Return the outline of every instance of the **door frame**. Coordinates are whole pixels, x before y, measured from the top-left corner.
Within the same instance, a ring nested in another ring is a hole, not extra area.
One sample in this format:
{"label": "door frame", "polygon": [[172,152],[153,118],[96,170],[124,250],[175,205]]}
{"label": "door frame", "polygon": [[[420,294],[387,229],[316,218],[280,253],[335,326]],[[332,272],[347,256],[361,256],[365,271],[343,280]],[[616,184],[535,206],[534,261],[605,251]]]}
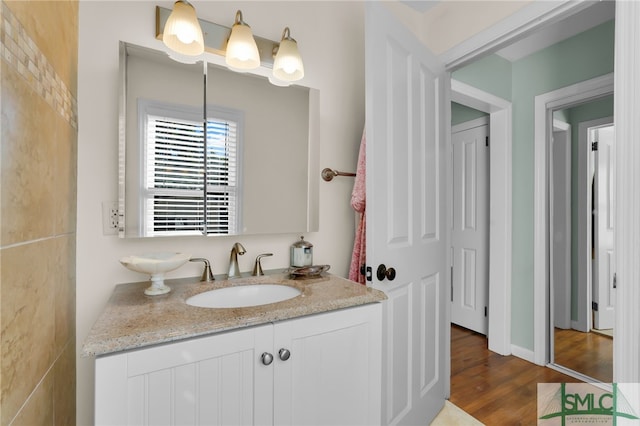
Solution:
{"label": "door frame", "polygon": [[[617,195],[616,223],[618,230],[616,237],[618,292],[619,307],[616,311],[616,338],[614,342],[614,381],[628,383],[640,381],[640,317],[637,310],[640,300],[639,282],[636,278],[640,275],[640,266],[637,261],[640,256],[640,229],[636,225],[637,219],[634,215],[640,203],[640,175],[637,166],[640,161],[640,151],[635,148],[640,129],[640,122],[636,118],[640,113],[640,81],[636,78],[640,70],[640,32],[636,31],[637,23],[640,19],[640,2],[617,1],[616,5],[615,56],[616,95],[614,101],[616,133],[617,194],[625,194],[626,200]],[[560,20],[587,7],[593,3],[565,0],[556,2],[535,2],[478,34],[464,41],[441,55],[447,70],[451,71],[475,60],[550,23]],[[539,339],[539,323],[534,330],[534,348]],[[538,317],[534,305],[534,320]]]}
{"label": "door frame", "polygon": [[[552,194],[557,186],[554,182],[554,176],[560,173],[564,175],[564,185],[561,189],[564,193],[564,201],[561,207],[564,212],[561,223],[561,230],[565,243],[564,251],[560,253],[553,253],[554,246],[550,247],[551,253],[549,257],[551,262],[550,271],[550,288],[554,289],[554,296],[559,296],[558,300],[554,300],[554,316],[558,311],[557,306],[562,306],[561,315],[554,318],[554,325],[566,329],[571,328],[571,283],[572,279],[571,262],[571,199],[570,195],[571,187],[571,146],[572,142],[571,133],[571,125],[557,119],[553,119],[552,133],[562,133],[564,153],[564,164],[561,169],[557,169],[552,165],[550,170],[552,183],[550,189]],[[554,275],[557,267],[562,269],[562,283],[554,283]],[[554,221],[550,221],[550,235],[556,235],[556,229],[554,229]],[[550,199],[550,211],[554,211],[554,195]],[[557,254],[561,262],[554,263]],[[553,139],[554,143],[559,143],[554,135]],[[556,288],[561,284],[561,289]]]}
{"label": "door frame", "polygon": [[534,111],[535,118],[534,125],[534,362],[539,365],[546,365],[550,359],[550,332],[551,314],[549,310],[550,303],[549,278],[550,265],[549,228],[550,224],[548,216],[549,208],[549,139],[552,128],[552,110],[567,107],[614,92],[614,73],[604,75],[536,96]]}
{"label": "door frame", "polygon": [[[490,166],[489,185],[490,190],[489,201],[489,295],[488,344],[489,350],[504,355],[509,355],[513,352],[511,344],[511,303],[512,241],[512,109],[511,102],[456,80],[451,79],[451,101],[464,105],[489,114],[489,162]],[[451,194],[453,182],[449,178],[447,191]],[[448,211],[452,212],[452,200],[450,196]],[[450,164],[448,174],[451,177],[452,169]],[[450,143],[447,150],[451,150]],[[448,159],[452,155],[448,152]]]}
{"label": "door frame", "polygon": [[440,59],[445,63],[445,68],[451,70],[462,67],[489,53],[494,52],[500,48],[529,35],[549,24],[554,23],[591,6],[595,2],[591,1],[558,0],[554,1],[531,2],[531,4],[517,11],[507,18],[495,23],[484,31],[463,41],[440,55]]}

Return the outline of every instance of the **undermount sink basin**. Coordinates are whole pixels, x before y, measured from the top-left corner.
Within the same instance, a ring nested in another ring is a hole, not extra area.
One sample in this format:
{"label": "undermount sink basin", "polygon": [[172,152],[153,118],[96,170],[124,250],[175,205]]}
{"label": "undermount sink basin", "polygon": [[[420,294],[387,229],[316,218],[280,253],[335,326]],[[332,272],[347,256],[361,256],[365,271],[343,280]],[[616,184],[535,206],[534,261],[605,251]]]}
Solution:
{"label": "undermount sink basin", "polygon": [[293,298],[301,294],[301,291],[294,287],[277,284],[254,284],[244,285],[240,284],[232,286],[208,291],[191,297],[186,300],[187,304],[192,306],[208,308],[235,308],[256,306],[279,302]]}

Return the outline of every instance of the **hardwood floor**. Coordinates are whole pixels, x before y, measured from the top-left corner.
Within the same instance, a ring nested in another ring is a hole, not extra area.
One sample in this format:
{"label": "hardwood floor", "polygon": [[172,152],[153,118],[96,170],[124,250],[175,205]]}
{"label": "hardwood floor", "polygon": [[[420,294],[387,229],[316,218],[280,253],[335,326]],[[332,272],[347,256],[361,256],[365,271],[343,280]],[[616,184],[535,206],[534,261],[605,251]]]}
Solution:
{"label": "hardwood floor", "polygon": [[574,330],[555,329],[554,343],[555,347],[555,363],[579,372],[602,382],[609,383],[613,382],[613,339],[605,336],[594,333],[585,333]]}
{"label": "hardwood floor", "polygon": [[546,367],[541,367],[513,356],[502,356],[487,350],[487,337],[454,325],[451,330],[451,392],[450,401],[483,423],[488,426],[499,425],[537,425],[537,383],[580,382],[578,380]]}

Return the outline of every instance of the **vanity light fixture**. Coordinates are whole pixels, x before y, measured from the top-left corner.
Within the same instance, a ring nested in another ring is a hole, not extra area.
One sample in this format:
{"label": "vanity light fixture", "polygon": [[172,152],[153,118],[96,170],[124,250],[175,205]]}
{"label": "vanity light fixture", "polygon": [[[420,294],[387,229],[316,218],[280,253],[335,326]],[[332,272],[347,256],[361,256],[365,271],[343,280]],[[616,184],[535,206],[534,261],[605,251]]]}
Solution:
{"label": "vanity light fixture", "polygon": [[225,61],[228,66],[234,69],[243,70],[248,70],[257,68],[260,64],[260,58],[256,42],[254,38],[250,27],[243,20],[242,13],[239,9],[236,14],[235,21],[230,34],[226,49],[225,57]]}
{"label": "vanity light fixture", "polygon": [[[156,23],[155,34],[157,39],[162,39],[165,43],[175,54],[169,54],[172,59],[186,63],[193,63],[201,58],[195,58],[204,51],[225,57],[226,66],[235,71],[246,71],[262,66],[265,70],[256,71],[261,75],[265,75],[264,71],[271,69],[269,80],[272,84],[279,86],[289,86],[292,82],[302,79],[304,75],[304,68],[296,41],[290,35],[290,31],[288,27],[284,29],[280,43],[259,37],[253,36],[251,29],[243,20],[242,13],[239,9],[236,13],[235,23],[232,28],[197,18],[194,7],[185,0],[177,0],[173,11],[157,6],[156,11]],[[177,36],[176,26],[184,28],[191,28],[196,27],[199,31],[191,33],[196,36]],[[192,22],[189,26],[173,23],[174,15],[180,16],[189,15]],[[198,45],[203,46],[196,52],[193,46]],[[191,43],[184,43],[181,38],[186,41],[195,40]],[[185,46],[191,47],[190,51],[185,50]]]}
{"label": "vanity light fixture", "polygon": [[280,80],[288,82],[296,81],[302,79],[304,76],[304,68],[301,56],[298,50],[296,39],[291,38],[290,34],[290,30],[287,26],[283,32],[281,41],[276,53],[273,68],[273,73],[274,77]]}
{"label": "vanity light fixture", "polygon": [[185,0],[179,0],[175,2],[174,7],[165,25],[162,39],[165,45],[174,51],[182,55],[193,56],[201,55],[204,51],[204,42],[202,30],[198,21],[195,9],[190,3]]}

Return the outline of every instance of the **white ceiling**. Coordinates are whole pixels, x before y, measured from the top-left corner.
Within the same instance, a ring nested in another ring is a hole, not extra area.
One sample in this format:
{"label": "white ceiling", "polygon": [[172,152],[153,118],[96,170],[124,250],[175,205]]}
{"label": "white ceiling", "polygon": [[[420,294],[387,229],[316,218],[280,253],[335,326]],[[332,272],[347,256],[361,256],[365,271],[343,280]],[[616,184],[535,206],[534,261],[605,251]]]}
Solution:
{"label": "white ceiling", "polygon": [[[609,20],[614,19],[615,15],[615,0],[603,0],[595,2],[593,6],[587,8],[559,22],[546,26],[539,31],[496,52],[500,56],[512,62],[520,59],[545,48],[585,31]],[[424,12],[441,2],[437,0],[401,0],[401,2],[421,13],[426,13]]]}
{"label": "white ceiling", "polygon": [[401,0],[401,3],[403,3],[412,8],[422,13],[423,13],[438,3],[440,1],[424,0]]}

